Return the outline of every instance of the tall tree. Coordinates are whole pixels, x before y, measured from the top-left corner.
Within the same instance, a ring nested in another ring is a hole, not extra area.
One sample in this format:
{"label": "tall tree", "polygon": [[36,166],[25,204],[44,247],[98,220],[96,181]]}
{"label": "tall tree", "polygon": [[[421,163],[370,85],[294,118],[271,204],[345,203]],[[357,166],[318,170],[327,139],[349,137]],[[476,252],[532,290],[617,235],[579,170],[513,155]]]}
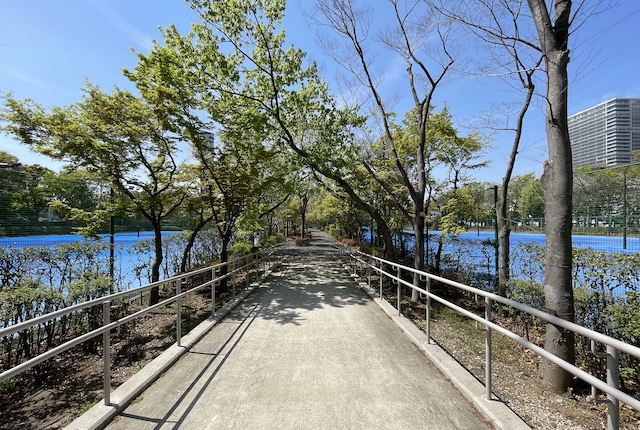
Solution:
{"label": "tall tree", "polygon": [[[151,272],[151,282],[158,282],[163,259],[162,238],[162,221],[179,207],[185,197],[177,179],[181,168],[175,159],[176,151],[175,141],[165,126],[164,112],[157,106],[152,105],[126,91],[115,88],[111,94],[104,93],[96,86],[87,83],[84,89],[84,101],[64,107],[55,107],[48,112],[30,100],[19,101],[8,95],[1,118],[8,122],[7,130],[20,140],[40,152],[84,169],[97,179],[107,182],[121,199],[116,199],[114,204],[122,203],[121,207],[112,207],[112,211],[123,210],[139,213],[151,223],[154,233],[154,259]],[[151,292],[151,303],[159,302],[159,289],[154,287]]]}
{"label": "tall tree", "polygon": [[[545,0],[528,0],[532,20],[538,32],[539,44],[544,60],[544,69],[546,76],[546,128],[549,158],[545,163],[541,181],[545,199],[545,220],[546,258],[544,286],[545,290],[545,307],[552,313],[568,321],[575,321],[575,314],[572,281],[572,244],[571,239],[572,219],[573,170],[567,118],[568,90],[569,39],[571,20],[571,0],[556,0],[552,8],[548,9]],[[574,333],[552,324],[547,324],[545,335],[545,349],[566,361],[575,363],[575,348]],[[541,370],[544,381],[556,391],[565,391],[572,381],[572,375],[548,360],[544,360]]]}
{"label": "tall tree", "polygon": [[[546,266],[545,271],[545,298],[547,311],[570,321],[574,321],[574,304],[571,278],[572,266],[571,236],[572,220],[572,162],[567,123],[569,40],[572,29],[580,27],[588,17],[598,12],[603,2],[579,0],[572,16],[572,0],[557,0],[553,2],[542,0],[481,0],[477,2],[464,3],[472,7],[481,4],[490,23],[482,29],[482,34],[500,39],[508,46],[530,48],[542,57],[543,71],[546,81],[546,90],[543,100],[546,110],[546,129],[549,159],[545,162],[541,183],[544,191],[545,209]],[[545,348],[564,360],[574,364],[574,335],[548,323],[545,338]],[[556,391],[564,391],[571,381],[571,375],[546,359],[541,369],[545,381]],[[516,21],[509,34],[504,31],[507,27],[500,25],[494,18],[510,14]],[[535,28],[534,37],[528,37],[528,28]],[[579,13],[581,17],[581,22],[576,21]],[[528,82],[526,88],[531,89]]]}
{"label": "tall tree", "polygon": [[[368,40],[371,12],[352,0],[315,0],[320,24],[328,26],[335,34],[345,42],[345,51],[334,50],[335,44],[326,43],[327,50],[347,71],[358,84],[363,87],[373,101],[372,108],[377,111],[383,137],[390,157],[404,186],[404,196],[394,195],[391,187],[372,169],[368,170],[392,197],[400,211],[406,213],[407,220],[412,224],[415,236],[414,267],[419,270],[424,270],[425,260],[425,235],[429,173],[428,168],[430,119],[434,94],[449,72],[455,60],[449,49],[449,26],[438,19],[436,10],[419,1],[401,2],[397,0],[389,0],[388,5],[393,24],[380,38],[383,44],[399,56],[407,65],[407,91],[413,102],[411,122],[416,125],[415,139],[411,143],[412,154],[410,167],[405,163],[406,159],[402,156],[391,120],[392,110],[380,91],[378,79],[375,75]],[[406,211],[404,203],[406,193],[413,203],[410,212]],[[420,276],[414,274],[414,285],[420,285]],[[413,291],[412,300],[417,300],[417,290]],[[426,33],[434,37],[425,38]]]}
{"label": "tall tree", "polygon": [[53,171],[38,165],[24,165],[20,163],[18,158],[4,151],[0,151],[0,225],[5,235],[19,235],[39,232],[39,218],[42,211],[47,208],[48,203],[43,182],[45,178],[53,175]]}
{"label": "tall tree", "polygon": [[518,201],[518,211],[523,218],[540,218],[544,216],[544,198],[540,182],[534,178],[526,184],[522,189]]}
{"label": "tall tree", "polygon": [[[348,154],[346,146],[350,125],[360,120],[350,110],[337,108],[325,85],[319,77],[315,64],[303,66],[305,54],[299,49],[284,47],[285,33],[279,27],[284,11],[284,1],[247,0],[228,2],[209,0],[190,0],[190,5],[200,16],[201,22],[193,25],[191,33],[183,36],[173,26],[164,30],[164,46],[156,45],[148,55],[140,55],[141,63],[158,61],[159,56],[169,59],[161,62],[172,66],[155,68],[151,79],[168,82],[164,91],[155,93],[158,103],[172,103],[173,98],[185,96],[184,88],[193,93],[192,100],[198,100],[214,121],[227,125],[241,110],[256,122],[262,124],[271,135],[270,141],[275,145],[288,147],[305,160],[307,166],[336,182],[360,208],[371,214],[382,230],[388,230],[386,223],[375,206],[363,199],[345,174]],[[387,253],[393,254],[391,236],[385,232],[384,237],[387,242]]]}
{"label": "tall tree", "polygon": [[499,268],[498,281],[498,294],[505,296],[507,283],[510,277],[510,224],[508,199],[511,180],[523,134],[525,116],[528,112],[535,94],[534,74],[539,68],[542,58],[536,46],[520,42],[531,38],[527,33],[530,26],[520,21],[524,5],[522,1],[485,0],[454,2],[446,0],[428,0],[448,17],[460,23],[479,43],[479,49],[487,53],[487,65],[482,65],[481,59],[472,63],[479,69],[466,72],[475,75],[497,77],[518,92],[525,92],[519,107],[513,108],[517,103],[493,107],[486,117],[486,127],[499,131],[509,131],[513,133],[513,140],[502,182],[500,197],[495,207],[498,230]]}

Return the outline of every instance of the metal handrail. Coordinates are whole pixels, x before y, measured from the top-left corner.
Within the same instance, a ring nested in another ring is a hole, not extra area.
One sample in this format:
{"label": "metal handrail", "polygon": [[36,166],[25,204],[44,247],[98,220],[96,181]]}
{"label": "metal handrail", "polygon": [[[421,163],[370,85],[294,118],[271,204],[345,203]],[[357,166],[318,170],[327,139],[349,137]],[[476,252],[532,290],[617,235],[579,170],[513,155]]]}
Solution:
{"label": "metal handrail", "polygon": [[[418,291],[427,299],[425,329],[429,345],[431,341],[430,330],[430,301],[433,299],[487,327],[485,368],[486,372],[486,398],[491,400],[491,329],[508,337],[542,357],[550,361],[608,395],[604,402],[608,403],[607,414],[608,430],[615,430],[619,429],[619,400],[640,412],[640,400],[633,397],[619,390],[618,355],[622,352],[640,358],[640,348],[623,342],[574,323],[507,298],[422,271],[387,260],[344,246],[342,251],[354,260],[354,273],[356,273],[356,264],[364,265],[380,274],[380,298],[382,298],[382,276],[389,278],[398,287],[398,315],[401,315],[400,302],[400,289],[402,285]],[[515,308],[552,324],[566,329],[607,346],[606,351],[598,355],[607,358],[607,383],[601,380],[505,328],[490,321],[490,313],[492,302],[498,302]],[[481,317],[432,293],[430,289],[431,281],[437,281],[485,298],[485,316]],[[401,278],[400,271],[407,271],[418,275],[427,282],[427,288],[423,289]],[[382,269],[383,265],[388,265],[397,276]],[[369,276],[369,286],[371,281]]]}
{"label": "metal handrail", "polygon": [[[113,329],[142,316],[156,309],[174,302],[180,303],[182,298],[208,287],[212,288],[212,316],[215,311],[215,288],[221,280],[228,278],[243,270],[247,269],[247,286],[249,286],[249,269],[256,266],[260,272],[259,263],[269,261],[277,250],[271,249],[266,252],[259,251],[224,263],[220,263],[185,273],[129,290],[105,296],[58,310],[4,329],[0,330],[0,337],[13,335],[17,332],[37,326],[44,322],[54,320],[66,315],[94,306],[102,305],[103,311],[103,325],[99,328],[83,334],[67,341],[0,374],[0,382],[13,377],[67,350],[99,335],[103,335],[104,361],[104,399],[105,405],[110,405],[110,356],[108,352],[110,347],[110,333]],[[177,294],[163,301],[121,318],[115,322],[110,322],[110,305],[113,301],[121,298],[139,294],[152,288],[171,283],[176,281],[176,290]],[[212,272],[212,279],[183,292],[179,291],[184,280],[206,272]],[[219,269],[226,265],[235,268],[222,276],[216,276]],[[176,343],[180,347],[181,331],[181,322],[176,323]],[[176,312],[179,320],[181,315],[181,307],[176,305]],[[245,264],[234,267],[237,262],[245,262]],[[235,284],[232,291],[235,300]],[[264,271],[268,270],[266,265]]]}
{"label": "metal handrail", "polygon": [[[0,337],[4,337],[40,324],[44,322],[59,318],[74,312],[98,305],[104,302],[107,297],[111,300],[116,300],[123,297],[128,297],[137,294],[143,293],[153,288],[162,286],[169,283],[185,277],[190,277],[216,269],[230,264],[237,260],[233,260],[224,263],[220,263],[168,278],[131,289],[94,299],[57,310],[23,322],[5,328],[0,330]],[[260,251],[250,254],[251,257],[257,255]]]}

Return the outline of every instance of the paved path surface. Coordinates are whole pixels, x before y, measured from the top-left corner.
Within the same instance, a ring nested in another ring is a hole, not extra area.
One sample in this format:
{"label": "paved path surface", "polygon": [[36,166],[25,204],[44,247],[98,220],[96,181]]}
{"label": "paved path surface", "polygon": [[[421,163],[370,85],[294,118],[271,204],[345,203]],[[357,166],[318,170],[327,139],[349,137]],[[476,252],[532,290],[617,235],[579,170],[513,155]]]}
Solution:
{"label": "paved path surface", "polygon": [[329,251],[329,238],[315,231],[313,245],[289,258],[271,278],[196,345],[110,424],[109,429],[468,429],[487,429],[487,425],[453,387],[442,376],[368,296],[358,289],[342,266]]}

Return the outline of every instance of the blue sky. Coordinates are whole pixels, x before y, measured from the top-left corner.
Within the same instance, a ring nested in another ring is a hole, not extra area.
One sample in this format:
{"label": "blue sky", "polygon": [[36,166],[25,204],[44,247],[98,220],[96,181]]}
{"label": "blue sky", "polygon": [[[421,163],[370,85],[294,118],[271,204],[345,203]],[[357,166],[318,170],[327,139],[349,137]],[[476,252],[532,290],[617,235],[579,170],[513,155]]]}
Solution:
{"label": "blue sky", "polygon": [[[30,98],[47,107],[73,103],[80,100],[83,83],[87,79],[108,91],[113,85],[132,88],[120,72],[124,68],[133,68],[137,60],[131,49],[144,53],[148,52],[152,39],[161,40],[159,29],[174,24],[185,33],[196,16],[181,0],[30,0],[3,2],[0,30],[0,92],[13,92],[17,98]],[[571,79],[569,114],[573,114],[614,97],[640,97],[640,2],[633,0],[620,0],[618,6],[592,18],[572,36],[570,69]],[[496,79],[458,76],[439,89],[435,102],[440,107],[446,102],[462,134],[469,131],[463,127],[495,99],[510,99],[515,95]],[[333,82],[336,66],[319,48],[315,39],[316,28],[308,26],[300,8],[310,8],[311,0],[290,0],[284,24],[289,41],[308,52],[309,58],[318,61],[329,82]],[[523,148],[514,175],[533,172],[539,175],[547,155],[542,108],[538,102],[527,122],[523,139]],[[493,147],[486,156],[492,161],[489,167],[476,172],[476,180],[500,181],[504,173],[506,159],[510,150],[510,135],[494,135],[492,141]],[[381,50],[378,54],[386,79],[384,84],[389,93],[408,94],[402,75],[404,66]],[[0,149],[18,156],[21,162],[59,168],[58,164],[33,153],[7,135],[0,134]],[[386,1],[378,0],[369,3],[375,6],[375,22],[381,23],[386,15]],[[399,109],[408,102],[408,96],[401,96],[398,103]]]}

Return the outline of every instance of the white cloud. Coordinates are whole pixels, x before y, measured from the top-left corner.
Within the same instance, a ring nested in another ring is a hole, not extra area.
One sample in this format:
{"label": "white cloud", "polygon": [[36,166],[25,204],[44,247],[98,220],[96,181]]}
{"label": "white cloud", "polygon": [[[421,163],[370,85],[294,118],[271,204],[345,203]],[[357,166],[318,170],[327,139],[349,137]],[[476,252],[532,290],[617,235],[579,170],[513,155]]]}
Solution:
{"label": "white cloud", "polygon": [[47,88],[44,82],[38,78],[27,75],[20,71],[9,67],[0,66],[0,72],[9,76],[13,78],[24,82],[39,88]]}
{"label": "white cloud", "polygon": [[153,46],[152,37],[148,34],[140,30],[115,13],[109,6],[101,1],[90,1],[93,5],[97,7],[104,17],[108,19],[112,24],[115,27],[129,38],[139,47],[147,51],[151,50]]}

